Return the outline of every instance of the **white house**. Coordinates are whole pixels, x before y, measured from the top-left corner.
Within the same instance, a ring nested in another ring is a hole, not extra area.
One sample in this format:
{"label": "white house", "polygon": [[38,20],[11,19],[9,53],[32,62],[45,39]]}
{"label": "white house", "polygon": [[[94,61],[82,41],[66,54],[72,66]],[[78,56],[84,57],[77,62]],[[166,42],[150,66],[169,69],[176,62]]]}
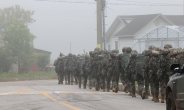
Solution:
{"label": "white house", "polygon": [[149,15],[137,15],[121,16],[117,16],[116,18],[106,33],[106,48],[107,46],[108,50],[119,49],[120,52],[124,46],[128,46],[132,47],[138,40],[150,32],[158,28],[163,26],[184,25],[184,15],[169,15],[155,14],[151,14]]}

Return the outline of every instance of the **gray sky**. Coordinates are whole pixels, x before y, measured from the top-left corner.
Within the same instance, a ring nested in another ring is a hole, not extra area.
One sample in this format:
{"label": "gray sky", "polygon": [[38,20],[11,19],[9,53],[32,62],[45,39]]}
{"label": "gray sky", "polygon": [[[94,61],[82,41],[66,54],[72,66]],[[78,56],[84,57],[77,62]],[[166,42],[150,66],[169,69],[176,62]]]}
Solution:
{"label": "gray sky", "polygon": [[[53,0],[46,1],[26,0],[0,0],[0,8],[3,8],[11,6],[18,5],[27,10],[35,11],[33,18],[37,21],[29,26],[32,33],[37,37],[34,42],[34,47],[40,49],[46,50],[52,52],[51,58],[53,62],[58,56],[60,51],[66,55],[70,52],[70,41],[72,45],[72,53],[77,54],[83,54],[83,48],[87,52],[93,50],[96,46],[96,12],[96,4],[78,3],[73,2],[78,2],[82,1],[86,2],[95,3],[94,0],[55,0],[56,1],[74,1],[69,3],[57,2],[52,2]],[[148,14],[152,14],[159,13],[167,15],[179,15],[183,14],[183,7],[170,5],[168,6],[160,6],[162,4],[178,4],[182,5],[184,0],[107,0],[107,4],[106,15],[107,15],[106,20],[106,29],[108,29],[114,20],[117,15],[133,15]],[[149,3],[154,4],[159,2],[158,6],[148,6]],[[111,3],[116,3],[120,5],[117,5]],[[146,6],[141,6],[145,4]]]}

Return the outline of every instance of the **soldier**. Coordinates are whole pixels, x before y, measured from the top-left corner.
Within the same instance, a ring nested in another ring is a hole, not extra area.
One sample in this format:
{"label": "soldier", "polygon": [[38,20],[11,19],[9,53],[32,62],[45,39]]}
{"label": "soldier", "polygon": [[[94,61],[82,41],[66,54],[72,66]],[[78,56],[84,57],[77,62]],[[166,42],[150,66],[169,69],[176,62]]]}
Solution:
{"label": "soldier", "polygon": [[128,68],[127,72],[129,75],[130,85],[131,83],[129,91],[130,92],[130,96],[135,97],[136,97],[135,92],[135,82],[136,78],[135,80],[136,72],[136,59],[138,52],[135,50],[134,49],[131,53],[131,55]]}
{"label": "soldier", "polygon": [[169,49],[173,47],[168,44],[167,43],[164,47],[164,48],[161,52],[161,56],[159,60],[159,69],[158,76],[160,84],[161,92],[161,103],[164,103],[165,97],[165,91],[167,84],[169,80],[169,76],[168,76],[170,61],[170,57],[169,55],[170,51]]}
{"label": "soldier", "polygon": [[149,56],[151,55],[149,50],[144,50],[143,53],[144,57],[145,55],[144,64],[144,69],[145,67],[144,72],[145,86],[145,91],[143,91],[142,95],[142,99],[148,99],[148,95],[150,94],[149,89],[150,80],[149,77],[149,70],[150,72],[149,67],[149,62],[151,57]]}
{"label": "soldier", "polygon": [[154,50],[154,46],[150,46],[149,49],[152,50],[151,53],[151,58],[149,64],[150,69],[150,73],[148,74],[150,74],[151,88],[152,93],[153,97],[153,101],[155,102],[159,102],[159,97],[158,99],[159,91],[159,82],[157,74],[158,66],[159,55],[159,51]]}
{"label": "soldier", "polygon": [[128,72],[128,68],[131,55],[131,53],[132,49],[129,47],[125,47],[127,48],[124,48],[126,52],[127,53],[123,53],[121,56],[121,64],[122,66],[121,67],[123,70],[122,74],[123,72],[122,76],[123,75],[122,77],[125,77],[123,78],[124,82],[123,82],[125,86],[124,90],[127,94],[130,89],[131,84],[130,79],[130,74]]}
{"label": "soldier", "polygon": [[85,59],[84,55],[79,55],[81,54],[77,55],[77,60],[76,65],[77,63],[76,71],[77,69],[76,74],[76,76],[79,82],[79,88],[81,88],[82,79],[83,75],[83,68],[85,60]]}
{"label": "soldier", "polygon": [[101,75],[101,80],[102,84],[103,92],[105,92],[105,79],[107,79],[107,92],[111,91],[110,90],[110,78],[108,77],[112,77],[108,74],[107,76],[107,71],[109,62],[110,56],[109,52],[106,50],[104,50],[100,56],[99,54],[99,59],[100,57],[99,61],[101,58],[101,63],[100,61],[101,65],[102,68],[101,69],[101,73],[100,77]]}
{"label": "soldier", "polygon": [[[113,92],[117,93],[118,91],[119,79],[120,73],[120,69],[119,65],[120,67],[119,62],[119,53],[118,55],[119,51],[117,50],[113,50],[111,53],[111,58],[109,62],[109,67],[111,71],[112,69],[112,76],[111,74],[112,80],[112,84]],[[109,72],[108,73],[109,75]]]}
{"label": "soldier", "polygon": [[[89,55],[86,54],[85,56],[85,60],[83,68],[84,75],[83,76],[84,81],[83,82],[83,88],[86,89],[87,79],[89,77],[90,77],[92,71],[92,66]],[[91,84],[89,84],[90,87],[88,88],[91,88]],[[90,78],[88,79],[91,80]]]}
{"label": "soldier", "polygon": [[120,73],[121,71],[120,78],[122,83],[125,87],[125,77],[124,73],[125,75],[124,68],[124,64],[122,59],[124,54],[126,53],[126,48],[128,47],[123,47],[122,50],[123,53],[119,54],[119,65],[121,65],[120,68]]}
{"label": "soldier", "polygon": [[65,67],[67,59],[66,58],[64,55],[61,55],[59,59],[59,63],[60,73],[60,84],[64,84],[63,83],[65,72]]}
{"label": "soldier", "polygon": [[[68,58],[66,64],[67,69],[68,81],[69,86],[70,84],[73,85],[73,84],[74,80],[73,82],[74,76],[74,75],[76,68],[76,61],[74,56],[70,53],[69,52]],[[70,81],[71,78],[71,83]]]}
{"label": "soldier", "polygon": [[146,94],[145,95],[145,90],[144,86],[145,76],[144,77],[145,73],[144,75],[145,69],[145,65],[144,64],[145,60],[145,56],[143,54],[145,53],[143,52],[142,54],[138,54],[136,60],[136,78],[138,85],[138,91],[139,95],[143,98],[141,99],[144,99]]}
{"label": "soldier", "polygon": [[91,88],[94,87],[94,73],[93,75],[94,69],[93,68],[95,65],[94,55],[94,51],[90,51],[89,53],[90,57],[91,69],[92,69],[90,73],[89,74],[89,89],[93,89]]}
{"label": "soldier", "polygon": [[96,81],[95,82],[95,87],[96,91],[99,91],[100,87],[100,70],[101,68],[99,58],[100,53],[101,53],[99,48],[95,48],[94,53],[93,51],[93,56],[92,63],[93,61],[92,66],[93,66],[92,75],[94,77]]}
{"label": "soldier", "polygon": [[64,54],[60,53],[59,57],[54,61],[55,71],[57,74],[58,80],[58,84],[61,84],[61,78],[62,80],[61,76],[61,72],[60,68],[61,70],[60,65],[60,57],[64,56],[62,55]]}

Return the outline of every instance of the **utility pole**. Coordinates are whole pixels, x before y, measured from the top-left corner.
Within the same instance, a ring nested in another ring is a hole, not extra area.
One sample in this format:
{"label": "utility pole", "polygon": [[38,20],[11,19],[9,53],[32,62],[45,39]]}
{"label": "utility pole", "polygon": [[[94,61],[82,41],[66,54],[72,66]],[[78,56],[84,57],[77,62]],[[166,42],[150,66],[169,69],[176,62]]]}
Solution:
{"label": "utility pole", "polygon": [[104,50],[106,50],[106,31],[105,24],[106,26],[105,21],[105,12],[106,4],[106,0],[103,0],[102,11],[103,9],[103,38],[104,46]]}
{"label": "utility pole", "polygon": [[102,2],[103,4],[102,0],[95,0],[97,3],[97,47],[101,49],[102,49]]}

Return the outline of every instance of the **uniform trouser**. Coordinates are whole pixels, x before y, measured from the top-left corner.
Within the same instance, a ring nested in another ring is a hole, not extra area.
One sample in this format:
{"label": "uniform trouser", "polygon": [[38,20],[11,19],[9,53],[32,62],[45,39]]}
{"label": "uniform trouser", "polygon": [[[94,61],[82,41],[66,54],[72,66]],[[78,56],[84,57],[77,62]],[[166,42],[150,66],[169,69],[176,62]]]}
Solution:
{"label": "uniform trouser", "polygon": [[142,75],[138,74],[137,73],[137,77],[136,75],[137,79],[136,77],[138,86],[138,91],[139,95],[141,95],[143,90],[144,90],[144,79]]}
{"label": "uniform trouser", "polygon": [[151,89],[151,94],[154,96],[158,97],[159,93],[159,80],[157,74],[157,70],[151,70],[150,73]]}
{"label": "uniform trouser", "polygon": [[101,73],[101,80],[102,88],[105,89],[105,82],[107,78],[107,72],[106,68],[103,68],[102,72]]}
{"label": "uniform trouser", "polygon": [[119,83],[119,79],[120,73],[116,71],[113,71],[112,76],[112,86],[114,87],[118,87]]}
{"label": "uniform trouser", "polygon": [[125,73],[123,69],[121,69],[120,76],[121,81],[124,86],[125,84],[125,74],[123,73]]}
{"label": "uniform trouser", "polygon": [[145,85],[145,92],[148,94],[150,94],[149,89],[149,82],[150,84],[149,75],[149,68],[146,68],[144,73]]}
{"label": "uniform trouser", "polygon": [[84,76],[83,74],[83,87],[86,88],[87,83],[87,79],[88,77],[86,73]]}
{"label": "uniform trouser", "polygon": [[112,76],[112,71],[113,73],[112,68],[113,67],[108,67],[107,70],[106,78],[107,82],[107,89],[110,89],[110,84]]}
{"label": "uniform trouser", "polygon": [[144,70],[143,69],[141,70],[137,70],[136,73],[136,78],[138,85],[138,90],[140,95],[141,95],[143,90],[145,90],[144,87]]}
{"label": "uniform trouser", "polygon": [[68,71],[68,84],[69,84],[73,83],[74,79],[74,71]]}
{"label": "uniform trouser", "polygon": [[78,76],[77,80],[78,78],[79,87],[81,87],[82,81],[82,76],[80,75],[78,75]]}
{"label": "uniform trouser", "polygon": [[125,71],[125,81],[126,85],[124,90],[129,90],[127,91],[132,92],[131,87],[131,73],[129,71]]}
{"label": "uniform trouser", "polygon": [[64,74],[65,84],[69,83],[68,82],[68,74],[66,73]]}
{"label": "uniform trouser", "polygon": [[94,87],[94,79],[91,73],[88,77],[89,79],[89,87]]}
{"label": "uniform trouser", "polygon": [[160,81],[161,95],[164,96],[165,96],[166,92],[166,89],[165,91],[168,81],[169,81],[169,77],[166,71],[160,71],[159,81]]}

